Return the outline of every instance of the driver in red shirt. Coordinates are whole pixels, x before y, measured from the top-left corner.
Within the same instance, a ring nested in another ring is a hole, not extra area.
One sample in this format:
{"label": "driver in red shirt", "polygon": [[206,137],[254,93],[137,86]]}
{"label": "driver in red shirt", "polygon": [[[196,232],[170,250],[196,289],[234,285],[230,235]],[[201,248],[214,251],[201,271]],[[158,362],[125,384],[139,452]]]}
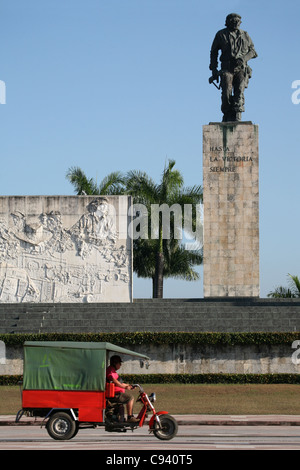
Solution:
{"label": "driver in red shirt", "polygon": [[125,384],[119,380],[119,376],[117,372],[120,368],[123,361],[120,356],[115,355],[110,358],[110,365],[106,371],[106,378],[107,382],[113,382],[115,385],[115,397],[108,399],[113,403],[126,404],[127,414],[127,422],[134,423],[140,422],[139,420],[133,416],[133,408],[134,398],[131,393],[128,392],[128,390],[132,390],[133,387],[129,384]]}

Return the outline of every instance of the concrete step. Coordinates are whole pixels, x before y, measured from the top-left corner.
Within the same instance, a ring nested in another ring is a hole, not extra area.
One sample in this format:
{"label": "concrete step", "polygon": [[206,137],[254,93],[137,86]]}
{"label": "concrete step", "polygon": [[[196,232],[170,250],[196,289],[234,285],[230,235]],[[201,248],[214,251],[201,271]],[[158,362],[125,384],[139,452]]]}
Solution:
{"label": "concrete step", "polygon": [[222,331],[227,332],[254,331],[300,331],[300,301],[295,299],[254,299],[137,299],[131,304],[126,303],[74,304],[0,304],[0,333],[82,332],[161,331]]}

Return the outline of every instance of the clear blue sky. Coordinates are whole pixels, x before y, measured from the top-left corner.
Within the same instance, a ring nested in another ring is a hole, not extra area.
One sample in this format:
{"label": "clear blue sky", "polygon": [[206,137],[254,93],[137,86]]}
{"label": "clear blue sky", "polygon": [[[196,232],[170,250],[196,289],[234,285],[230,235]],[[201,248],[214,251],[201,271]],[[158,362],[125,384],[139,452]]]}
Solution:
{"label": "clear blue sky", "polygon": [[[300,106],[292,103],[292,82],[300,79],[299,30],[300,0],[215,0],[210,2],[194,0],[2,0],[0,6],[0,79],[6,83],[6,104],[0,105],[0,152],[1,158],[0,195],[69,195],[75,192],[64,176],[70,166],[80,166],[89,176],[101,179],[112,171],[144,170],[157,181],[160,177],[166,158],[174,159],[185,180],[186,185],[202,184],[202,125],[221,120],[219,91],[208,84],[210,46],[216,31],[223,28],[226,15],[235,11],[242,16],[242,26],[252,37],[259,57],[250,63],[254,73],[246,93],[246,111],[242,118],[259,125],[260,141],[260,254],[261,298],[278,285],[286,285],[288,273],[300,275],[299,235],[300,231],[299,204],[300,144],[299,140]],[[202,280],[196,283],[169,280],[165,284],[165,297],[203,297]],[[151,297],[151,282],[134,279],[134,297]]]}

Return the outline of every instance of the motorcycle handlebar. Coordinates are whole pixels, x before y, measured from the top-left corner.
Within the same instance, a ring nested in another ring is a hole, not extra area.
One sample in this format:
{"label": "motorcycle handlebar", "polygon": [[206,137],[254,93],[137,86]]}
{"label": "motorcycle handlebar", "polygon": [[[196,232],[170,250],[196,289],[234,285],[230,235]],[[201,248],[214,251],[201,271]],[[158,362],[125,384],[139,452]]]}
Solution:
{"label": "motorcycle handlebar", "polygon": [[138,387],[139,388],[141,392],[143,392],[143,388],[138,384],[132,384],[131,387],[133,388],[137,388]]}

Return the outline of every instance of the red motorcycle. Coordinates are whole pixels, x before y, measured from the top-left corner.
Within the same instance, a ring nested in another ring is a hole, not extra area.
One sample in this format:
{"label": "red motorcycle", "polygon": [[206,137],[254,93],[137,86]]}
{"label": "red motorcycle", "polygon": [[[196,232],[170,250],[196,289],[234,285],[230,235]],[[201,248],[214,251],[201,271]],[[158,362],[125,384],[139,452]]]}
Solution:
{"label": "red motorcycle", "polygon": [[74,437],[80,429],[102,427],[109,432],[124,432],[144,426],[148,412],[152,413],[149,423],[149,432],[154,434],[158,439],[167,440],[171,439],[176,435],[178,428],[176,420],[165,411],[156,411],[153,405],[155,401],[155,394],[147,395],[139,384],[134,384],[133,388],[139,387],[139,395],[137,401],[141,402],[142,406],[138,416],[138,422],[132,423],[125,421],[123,405],[113,403],[109,400],[114,396],[114,383],[106,383],[106,370],[109,352],[119,353],[138,357],[141,360],[149,360],[147,356],[129,350],[109,343],[81,342],[24,342],[24,368],[23,375],[22,408],[17,414],[16,423],[24,414],[42,418],[49,436],[57,440],[68,440]]}
{"label": "red motorcycle", "polygon": [[124,418],[124,409],[123,405],[117,404],[111,404],[108,399],[107,403],[105,425],[105,430],[111,432],[125,432],[128,428],[132,430],[143,426],[147,417],[149,412],[151,412],[152,416],[149,422],[149,432],[154,434],[158,439],[165,440],[170,440],[177,434],[178,426],[175,419],[165,411],[156,412],[156,411],[153,405],[156,399],[155,392],[148,396],[139,384],[133,384],[133,388],[139,387],[139,395],[136,402],[141,402],[142,407],[137,417],[139,421],[138,423],[127,423]]}

